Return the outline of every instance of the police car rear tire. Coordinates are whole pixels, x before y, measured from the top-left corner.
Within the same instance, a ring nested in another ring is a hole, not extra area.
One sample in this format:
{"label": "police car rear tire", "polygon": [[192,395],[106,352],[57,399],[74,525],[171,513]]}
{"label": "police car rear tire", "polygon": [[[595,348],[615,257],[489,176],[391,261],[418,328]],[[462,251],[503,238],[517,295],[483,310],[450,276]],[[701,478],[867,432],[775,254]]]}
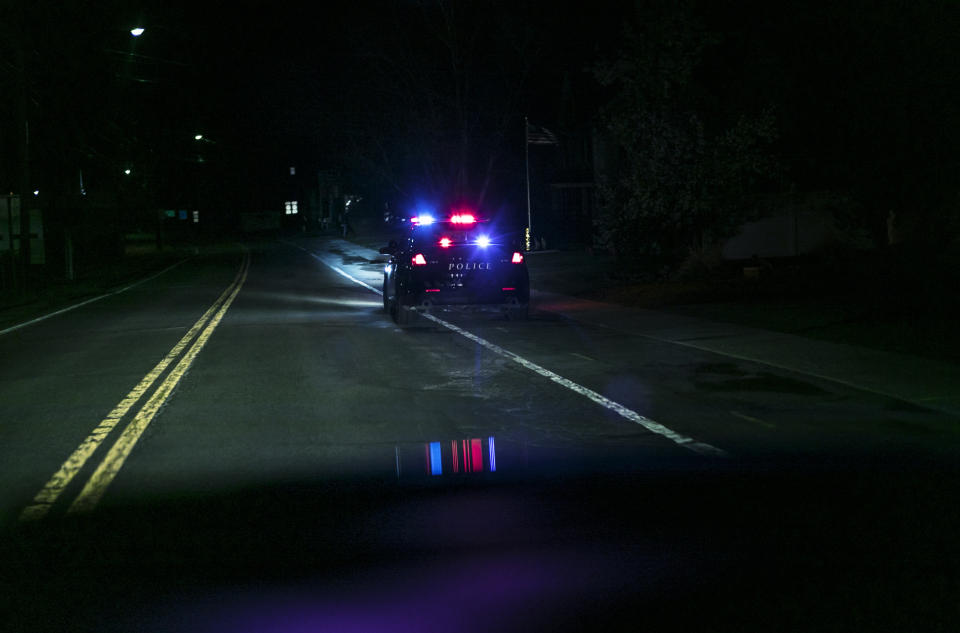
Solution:
{"label": "police car rear tire", "polygon": [[524,321],[529,319],[529,304],[518,304],[507,308],[506,313],[508,320],[515,321]]}
{"label": "police car rear tire", "polygon": [[390,302],[388,297],[387,286],[387,279],[385,274],[384,279],[382,286],[382,293],[383,309],[386,314],[390,315]]}
{"label": "police car rear tire", "polygon": [[389,312],[392,319],[396,324],[402,327],[409,325],[413,317],[412,310],[409,309],[408,303],[404,301],[404,295],[398,283],[395,280],[395,291],[393,300],[389,304]]}
{"label": "police car rear tire", "polygon": [[398,297],[396,304],[396,313],[397,315],[395,320],[398,325],[402,327],[409,326],[414,317],[414,311],[404,302]]}

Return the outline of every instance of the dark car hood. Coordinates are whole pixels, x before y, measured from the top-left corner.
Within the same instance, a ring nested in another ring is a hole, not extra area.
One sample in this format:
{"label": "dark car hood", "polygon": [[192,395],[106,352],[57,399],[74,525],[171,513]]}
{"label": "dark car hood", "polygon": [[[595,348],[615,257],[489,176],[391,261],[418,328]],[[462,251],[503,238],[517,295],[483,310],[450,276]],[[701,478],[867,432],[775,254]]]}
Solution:
{"label": "dark car hood", "polygon": [[497,442],[495,469],[490,469],[489,452],[477,472],[453,471],[451,456],[460,438],[440,445],[447,472],[430,475],[430,443],[366,446],[352,476],[294,477],[191,493],[172,490],[137,499],[112,499],[92,514],[11,527],[3,540],[5,613],[12,619],[5,630],[285,631],[636,630],[651,626],[659,630],[766,630],[771,626],[796,630],[850,629],[884,630],[893,622],[931,631],[956,613],[953,586],[960,563],[957,470],[949,465],[883,458],[730,460],[705,465],[701,458],[643,461],[605,446],[563,449]]}

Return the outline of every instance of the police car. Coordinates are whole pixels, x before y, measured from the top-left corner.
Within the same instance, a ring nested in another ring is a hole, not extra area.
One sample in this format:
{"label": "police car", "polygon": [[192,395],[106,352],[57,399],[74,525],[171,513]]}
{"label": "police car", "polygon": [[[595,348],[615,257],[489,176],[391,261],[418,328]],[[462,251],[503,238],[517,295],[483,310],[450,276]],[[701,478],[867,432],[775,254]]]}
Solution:
{"label": "police car", "polygon": [[380,253],[391,255],[383,276],[383,308],[397,324],[408,325],[416,312],[428,311],[437,306],[476,306],[499,309],[510,319],[526,319],[528,315],[529,295],[529,276],[522,250],[503,236],[496,235],[489,223],[470,211],[456,209],[444,218],[425,213],[411,218],[405,236],[380,249]]}

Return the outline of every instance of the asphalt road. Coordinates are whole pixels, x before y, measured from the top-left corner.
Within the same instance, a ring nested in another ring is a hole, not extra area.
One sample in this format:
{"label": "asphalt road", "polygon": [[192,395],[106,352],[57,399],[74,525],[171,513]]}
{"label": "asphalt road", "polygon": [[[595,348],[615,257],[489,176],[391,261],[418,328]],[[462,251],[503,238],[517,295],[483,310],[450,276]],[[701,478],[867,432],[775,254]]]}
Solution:
{"label": "asphalt road", "polygon": [[956,457],[960,435],[949,416],[809,377],[580,323],[534,308],[530,321],[513,322],[494,312],[438,312],[401,330],[390,321],[375,290],[382,264],[354,256],[321,239],[250,244],[198,255],[153,280],[74,310],[0,336],[0,510],[6,630],[380,630],[584,630],[585,622],[631,631],[646,623],[662,629],[952,630],[960,620]]}

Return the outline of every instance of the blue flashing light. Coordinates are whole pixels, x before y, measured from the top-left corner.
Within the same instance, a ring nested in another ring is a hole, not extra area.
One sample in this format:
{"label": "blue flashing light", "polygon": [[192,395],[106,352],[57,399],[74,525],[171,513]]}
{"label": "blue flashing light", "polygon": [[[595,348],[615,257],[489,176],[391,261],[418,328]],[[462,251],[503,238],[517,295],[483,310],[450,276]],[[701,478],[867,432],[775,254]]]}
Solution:
{"label": "blue flashing light", "polygon": [[432,442],[429,444],[430,454],[430,461],[431,475],[443,475],[442,466],[441,446],[440,442]]}
{"label": "blue flashing light", "polygon": [[435,218],[429,214],[421,214],[412,218],[411,217],[411,222],[416,225],[421,226],[427,226],[432,224],[435,222]]}
{"label": "blue flashing light", "polygon": [[489,237],[490,236],[482,235],[476,239],[476,243],[479,247],[484,248],[488,247],[490,245],[491,241]]}
{"label": "blue flashing light", "polygon": [[489,455],[489,468],[490,472],[496,472],[495,438],[492,435],[488,437]]}

